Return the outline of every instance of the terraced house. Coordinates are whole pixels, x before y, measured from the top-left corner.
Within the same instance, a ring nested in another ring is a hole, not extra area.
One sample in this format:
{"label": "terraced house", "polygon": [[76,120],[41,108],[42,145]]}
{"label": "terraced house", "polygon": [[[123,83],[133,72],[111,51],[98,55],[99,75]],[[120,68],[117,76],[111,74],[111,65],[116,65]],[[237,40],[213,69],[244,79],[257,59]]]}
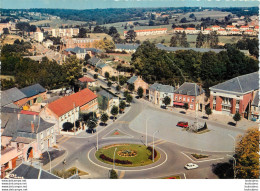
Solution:
{"label": "terraced house", "polygon": [[241,114],[245,118],[250,119],[251,109],[252,102],[255,97],[257,89],[259,91],[259,73],[257,72],[252,73],[236,77],[225,82],[221,83],[209,88],[210,90],[210,106],[213,112],[213,113],[217,113],[232,116],[237,112]]}

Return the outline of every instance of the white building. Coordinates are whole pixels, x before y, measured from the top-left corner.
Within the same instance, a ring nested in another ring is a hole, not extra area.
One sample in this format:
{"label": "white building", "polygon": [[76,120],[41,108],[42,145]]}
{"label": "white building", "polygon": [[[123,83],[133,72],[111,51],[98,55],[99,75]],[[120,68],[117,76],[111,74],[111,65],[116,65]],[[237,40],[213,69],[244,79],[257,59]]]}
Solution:
{"label": "white building", "polygon": [[79,28],[65,28],[61,29],[52,29],[52,36],[56,37],[60,36],[58,37],[70,37],[77,36],[79,32]]}
{"label": "white building", "polygon": [[42,42],[43,40],[43,33],[41,32],[34,32],[34,39],[39,42]]}

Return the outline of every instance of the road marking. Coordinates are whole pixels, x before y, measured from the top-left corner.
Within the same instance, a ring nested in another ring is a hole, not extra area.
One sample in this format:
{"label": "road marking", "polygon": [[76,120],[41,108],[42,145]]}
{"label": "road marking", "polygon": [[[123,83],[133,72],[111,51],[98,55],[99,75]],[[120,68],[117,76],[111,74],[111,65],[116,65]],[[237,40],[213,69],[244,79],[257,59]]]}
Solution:
{"label": "road marking", "polygon": [[58,145],[62,144],[69,140],[70,138],[71,140],[71,137],[67,137],[67,138],[61,141]]}
{"label": "road marking", "polygon": [[155,146],[158,145],[162,144],[166,142],[168,142],[164,140],[158,143],[154,144]]}
{"label": "road marking", "polygon": [[224,159],[224,157],[221,158],[211,159],[199,161],[195,161],[187,155],[185,153],[181,152],[181,153],[191,160],[191,161],[196,163],[205,162],[217,160]]}
{"label": "road marking", "polygon": [[61,138],[56,141],[58,142],[62,141],[61,140],[66,138],[66,136],[62,136]]}
{"label": "road marking", "polygon": [[[165,140],[159,139],[155,141],[154,142],[155,144],[159,142],[163,141]],[[152,145],[153,143],[153,142],[149,142],[151,143],[148,143],[148,145]]]}
{"label": "road marking", "polygon": [[125,171],[121,171],[119,178],[120,179],[122,179],[124,177],[125,173]]}

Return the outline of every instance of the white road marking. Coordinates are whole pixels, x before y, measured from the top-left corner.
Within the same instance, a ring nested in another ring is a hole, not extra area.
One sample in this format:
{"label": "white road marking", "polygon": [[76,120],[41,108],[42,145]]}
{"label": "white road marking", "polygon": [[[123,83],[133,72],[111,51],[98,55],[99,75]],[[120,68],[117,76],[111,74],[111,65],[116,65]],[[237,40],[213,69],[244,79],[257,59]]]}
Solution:
{"label": "white road marking", "polygon": [[181,153],[191,160],[191,161],[196,163],[205,162],[217,160],[224,159],[224,157],[221,158],[211,159],[200,161],[195,161],[187,155],[185,153],[181,152]]}

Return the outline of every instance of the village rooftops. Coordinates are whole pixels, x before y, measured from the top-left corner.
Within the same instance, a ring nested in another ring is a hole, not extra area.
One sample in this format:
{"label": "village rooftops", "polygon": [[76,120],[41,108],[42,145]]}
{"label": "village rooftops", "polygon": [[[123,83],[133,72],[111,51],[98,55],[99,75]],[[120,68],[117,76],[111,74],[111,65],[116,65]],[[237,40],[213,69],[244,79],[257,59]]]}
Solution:
{"label": "village rooftops", "polygon": [[192,83],[186,82],[182,84],[179,88],[174,91],[175,94],[180,94],[185,95],[196,96],[200,95],[204,93],[204,90],[199,86],[195,83]]}
{"label": "village rooftops", "polygon": [[65,51],[70,52],[77,53],[75,54],[80,53],[87,53],[87,51],[90,51],[96,53],[102,53],[102,51],[98,49],[94,48],[84,48],[76,47],[74,48],[69,48],[65,49]]}
{"label": "village rooftops", "polygon": [[22,92],[27,96],[25,97],[31,97],[37,95],[41,93],[46,92],[46,89],[44,88],[39,84],[35,84],[21,89],[19,90]]}
{"label": "village rooftops", "polygon": [[[159,31],[167,31],[167,28],[156,28],[152,29],[146,29],[138,30],[134,30],[136,33],[141,32],[146,32]],[[124,31],[124,33],[127,33],[129,31]]]}
{"label": "village rooftops", "polygon": [[259,91],[257,91],[251,105],[254,106],[260,107],[259,106]]}
{"label": "village rooftops", "polygon": [[91,64],[89,65],[95,66],[99,63],[100,63],[104,62],[99,58],[94,56],[94,57],[91,58],[87,61]]}
{"label": "village rooftops", "polygon": [[148,88],[156,91],[170,93],[174,93],[174,87],[169,85],[165,85],[157,83],[155,83]]}
{"label": "village rooftops", "polygon": [[131,78],[127,80],[127,83],[131,84],[135,84],[134,83],[138,78],[138,76],[132,76]]}
{"label": "village rooftops", "polygon": [[105,97],[109,99],[110,100],[114,98],[117,98],[117,96],[112,95],[112,94],[105,90],[102,90],[97,93],[97,94],[103,97]]}
{"label": "village rooftops", "polygon": [[84,89],[71,95],[63,97],[49,104],[48,107],[51,111],[59,117],[68,112],[72,110],[76,107],[80,107],[97,98],[96,94],[95,94],[90,90],[87,88]]}
{"label": "village rooftops", "polygon": [[100,62],[102,63],[99,63],[95,66],[101,69],[105,67],[105,66],[109,66],[107,64]]}
{"label": "village rooftops", "polygon": [[250,92],[259,89],[259,72],[255,72],[253,73],[252,73],[236,77],[219,84],[216,85],[209,88],[211,91],[224,92],[238,95],[242,95]]}
{"label": "village rooftops", "polygon": [[61,178],[44,170],[40,168],[38,168],[24,162],[21,164],[12,171],[11,171],[9,175],[4,178],[6,179],[59,179]]}
{"label": "village rooftops", "polygon": [[79,78],[79,81],[83,83],[86,82],[94,82],[95,80],[91,78],[85,76],[81,78]]}
{"label": "village rooftops", "polygon": [[20,100],[27,97],[22,91],[15,87],[16,88],[12,88],[1,92],[1,106],[4,106]]}

